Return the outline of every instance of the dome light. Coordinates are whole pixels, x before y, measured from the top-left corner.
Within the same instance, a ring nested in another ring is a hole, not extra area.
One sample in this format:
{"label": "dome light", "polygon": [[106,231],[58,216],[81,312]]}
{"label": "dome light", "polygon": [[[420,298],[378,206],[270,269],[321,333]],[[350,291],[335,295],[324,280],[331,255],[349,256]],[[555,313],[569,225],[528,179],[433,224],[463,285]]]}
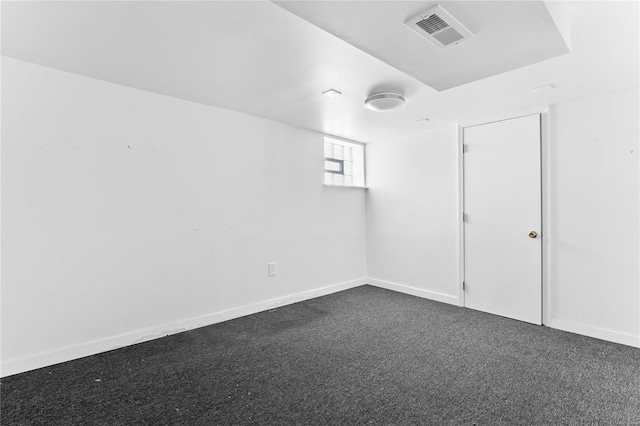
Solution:
{"label": "dome light", "polygon": [[366,99],[364,104],[365,108],[373,111],[384,112],[393,110],[401,107],[404,105],[405,101],[404,97],[399,94],[392,92],[378,92],[370,95]]}

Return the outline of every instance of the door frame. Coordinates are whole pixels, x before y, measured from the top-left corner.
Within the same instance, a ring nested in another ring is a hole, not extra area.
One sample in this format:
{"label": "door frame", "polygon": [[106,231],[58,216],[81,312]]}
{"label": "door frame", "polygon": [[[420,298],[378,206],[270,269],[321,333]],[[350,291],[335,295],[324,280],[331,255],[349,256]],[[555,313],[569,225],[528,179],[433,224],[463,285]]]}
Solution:
{"label": "door frame", "polygon": [[458,174],[457,178],[458,198],[457,202],[458,226],[458,302],[459,307],[465,307],[465,293],[463,286],[465,279],[465,261],[464,257],[465,249],[464,220],[464,133],[465,128],[523,117],[531,115],[540,114],[541,184],[541,223],[542,251],[541,255],[542,269],[541,273],[542,281],[541,286],[542,298],[541,302],[542,310],[542,324],[548,326],[551,320],[551,299],[550,284],[551,272],[553,268],[550,243],[553,233],[552,224],[550,220],[551,215],[550,192],[551,179],[550,160],[550,145],[552,126],[550,119],[549,107],[545,106],[478,120],[464,121],[458,124],[457,160]]}

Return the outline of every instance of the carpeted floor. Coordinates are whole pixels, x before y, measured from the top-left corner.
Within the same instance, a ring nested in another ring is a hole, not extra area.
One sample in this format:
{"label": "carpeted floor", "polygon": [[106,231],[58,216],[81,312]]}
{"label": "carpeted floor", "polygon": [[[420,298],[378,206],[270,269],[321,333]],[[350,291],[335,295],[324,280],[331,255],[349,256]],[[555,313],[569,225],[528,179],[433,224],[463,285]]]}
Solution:
{"label": "carpeted floor", "polygon": [[640,424],[640,350],[371,287],[362,287],[94,356],[5,378],[1,385],[1,425],[42,425],[234,425],[257,424],[284,425],[442,425],[446,424],[479,425],[591,424],[604,425]]}

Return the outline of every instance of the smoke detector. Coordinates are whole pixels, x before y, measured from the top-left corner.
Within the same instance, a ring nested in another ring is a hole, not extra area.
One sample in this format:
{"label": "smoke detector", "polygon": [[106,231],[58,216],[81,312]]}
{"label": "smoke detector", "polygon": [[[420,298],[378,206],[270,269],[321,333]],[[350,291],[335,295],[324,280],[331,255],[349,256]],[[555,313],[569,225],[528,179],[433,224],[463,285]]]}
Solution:
{"label": "smoke detector", "polygon": [[472,33],[450,14],[441,5],[436,6],[406,20],[405,25],[441,49],[453,46],[473,37]]}

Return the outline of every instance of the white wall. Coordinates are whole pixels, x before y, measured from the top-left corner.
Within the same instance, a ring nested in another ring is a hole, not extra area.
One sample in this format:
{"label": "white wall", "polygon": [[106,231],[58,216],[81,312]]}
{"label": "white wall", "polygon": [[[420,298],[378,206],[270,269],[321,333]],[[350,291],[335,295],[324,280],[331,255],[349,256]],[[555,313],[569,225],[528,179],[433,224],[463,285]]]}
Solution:
{"label": "white wall", "polygon": [[596,98],[561,104],[550,109],[549,184],[549,232],[547,236],[549,279],[547,288],[550,326],[633,345],[640,346],[640,261],[639,244],[640,238],[639,117],[639,91],[630,91]]}
{"label": "white wall", "polygon": [[[2,367],[5,375],[255,311],[274,305],[363,283],[366,273],[365,190],[323,187],[323,142],[322,135],[264,119],[136,90],[3,57],[2,108]],[[267,262],[278,261],[278,276],[267,277]]]}
{"label": "white wall", "polygon": [[[10,374],[201,325],[358,284],[368,275],[372,284],[457,304],[457,132],[453,126],[367,148],[368,189],[365,226],[365,191],[321,186],[323,147],[321,135],[279,123],[94,80],[3,57],[2,92],[2,375]],[[549,326],[637,345],[640,325],[638,92],[629,92],[553,106],[548,159],[547,297]],[[278,277],[267,277],[267,262],[278,261]]]}
{"label": "white wall", "polygon": [[[545,297],[545,322],[547,326],[640,347],[640,223],[639,122],[638,91],[631,91],[552,106],[549,112],[549,134],[545,162],[545,266],[546,270]],[[368,180],[370,188],[367,195],[368,270],[371,283],[420,296],[451,303],[457,303],[457,228],[458,210],[455,196],[457,189],[456,134],[453,130],[421,137],[408,138],[388,144],[368,145]]]}
{"label": "white wall", "polygon": [[367,177],[369,189],[367,195],[368,271],[370,283],[449,303],[458,303],[457,192],[457,126],[450,125],[443,128],[383,144],[370,144],[367,148]]}

